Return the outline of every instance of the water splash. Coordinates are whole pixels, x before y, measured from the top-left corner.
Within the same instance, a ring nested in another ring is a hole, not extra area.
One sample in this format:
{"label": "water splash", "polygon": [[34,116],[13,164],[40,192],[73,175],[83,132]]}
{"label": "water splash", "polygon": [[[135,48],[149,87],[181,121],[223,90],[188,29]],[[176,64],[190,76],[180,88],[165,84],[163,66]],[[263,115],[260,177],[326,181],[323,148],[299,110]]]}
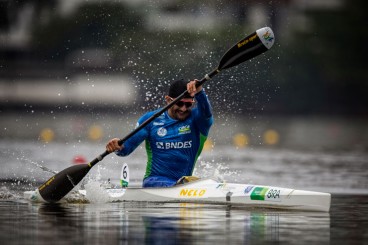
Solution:
{"label": "water splash", "polygon": [[238,178],[241,174],[241,171],[233,170],[230,169],[226,163],[218,163],[202,161],[199,161],[194,171],[193,175],[202,178],[213,178],[219,180],[223,182],[227,182],[229,180],[234,183]]}
{"label": "water splash", "polygon": [[92,203],[107,203],[111,201],[111,199],[110,197],[105,190],[105,189],[101,184],[100,182],[96,181],[90,181],[89,183],[85,184],[86,196],[87,199]]}
{"label": "water splash", "polygon": [[[48,168],[30,159],[25,157],[23,152],[21,150],[20,154],[21,153],[19,157],[16,157],[16,160],[27,163],[29,163],[41,169],[46,172],[52,173],[53,174],[57,174],[58,172]],[[12,155],[15,155],[16,154],[14,151]]]}
{"label": "water splash", "polygon": [[7,199],[13,199],[18,197],[8,189],[8,188],[4,186],[0,188],[0,200]]}

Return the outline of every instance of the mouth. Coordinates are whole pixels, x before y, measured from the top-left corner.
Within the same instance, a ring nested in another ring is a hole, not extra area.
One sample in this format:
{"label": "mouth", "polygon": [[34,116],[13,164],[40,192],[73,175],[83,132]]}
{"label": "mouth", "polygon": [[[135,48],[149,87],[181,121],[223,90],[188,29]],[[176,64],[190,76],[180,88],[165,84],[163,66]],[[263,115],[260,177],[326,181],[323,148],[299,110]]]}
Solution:
{"label": "mouth", "polygon": [[176,114],[178,118],[182,118],[187,116],[189,113],[189,112],[187,109],[186,111],[180,110],[176,110]]}

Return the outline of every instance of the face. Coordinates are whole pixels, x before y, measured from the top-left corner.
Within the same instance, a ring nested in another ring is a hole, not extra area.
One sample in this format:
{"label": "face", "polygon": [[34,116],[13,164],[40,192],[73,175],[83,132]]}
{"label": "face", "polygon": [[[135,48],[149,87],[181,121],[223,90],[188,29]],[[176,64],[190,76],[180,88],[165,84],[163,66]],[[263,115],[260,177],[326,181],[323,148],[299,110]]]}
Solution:
{"label": "face", "polygon": [[[175,104],[168,110],[169,114],[173,119],[182,121],[188,118],[191,112],[191,108],[193,107],[194,101],[193,99],[189,99],[187,98],[179,101]],[[166,99],[167,103],[171,103],[174,99],[170,97],[167,96]]]}

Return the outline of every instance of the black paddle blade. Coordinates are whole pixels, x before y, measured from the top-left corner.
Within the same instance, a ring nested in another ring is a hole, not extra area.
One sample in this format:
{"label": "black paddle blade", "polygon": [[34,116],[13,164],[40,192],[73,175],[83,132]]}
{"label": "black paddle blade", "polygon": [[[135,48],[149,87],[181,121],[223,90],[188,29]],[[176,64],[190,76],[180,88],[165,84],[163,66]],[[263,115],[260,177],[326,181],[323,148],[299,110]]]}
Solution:
{"label": "black paddle blade", "polygon": [[77,165],[69,167],[58,173],[43,184],[38,188],[38,190],[42,198],[47,202],[53,203],[58,201],[66,195],[84,178],[91,168],[88,164],[82,164],[81,165]]}
{"label": "black paddle blade", "polygon": [[254,32],[238,42],[231,48],[225,53],[220,62],[218,68],[220,70],[229,68],[239,64],[243,62],[259,55],[271,48],[274,42],[274,35],[272,30],[268,27],[264,27]]}

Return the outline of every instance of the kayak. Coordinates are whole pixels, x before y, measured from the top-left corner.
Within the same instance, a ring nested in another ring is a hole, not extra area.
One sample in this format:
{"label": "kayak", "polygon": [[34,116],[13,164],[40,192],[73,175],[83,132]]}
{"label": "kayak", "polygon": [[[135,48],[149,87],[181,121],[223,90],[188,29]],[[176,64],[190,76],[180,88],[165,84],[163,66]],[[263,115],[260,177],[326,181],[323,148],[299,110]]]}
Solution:
{"label": "kayak", "polygon": [[[115,187],[114,188],[106,187],[101,188],[103,192],[109,197],[109,201],[118,202],[179,202],[191,203],[222,204],[248,207],[263,208],[273,208],[289,210],[319,211],[328,212],[330,208],[331,198],[331,194],[327,193],[292,189],[270,186],[247,184],[229,183],[218,181],[211,178],[207,179],[200,179],[170,187],[163,188]],[[33,202],[45,202],[42,198],[37,190],[24,192],[24,198]],[[77,190],[82,195],[88,198],[88,190]]]}

